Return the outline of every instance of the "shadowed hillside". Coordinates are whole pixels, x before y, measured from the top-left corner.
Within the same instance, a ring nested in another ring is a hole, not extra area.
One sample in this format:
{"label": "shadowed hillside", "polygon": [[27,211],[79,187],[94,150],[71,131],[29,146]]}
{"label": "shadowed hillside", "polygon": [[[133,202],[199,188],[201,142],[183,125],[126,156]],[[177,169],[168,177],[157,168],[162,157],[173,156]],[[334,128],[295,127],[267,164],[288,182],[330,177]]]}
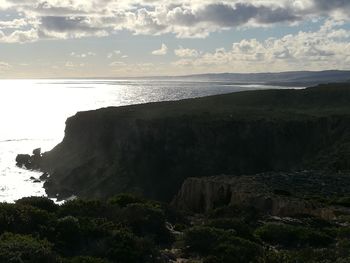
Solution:
{"label": "shadowed hillside", "polygon": [[165,102],[115,108],[109,108],[79,113],[67,120],[64,141],[43,156],[42,169],[51,173],[50,180],[46,182],[45,187],[50,195],[64,197],[73,194],[83,197],[105,198],[114,194],[127,191],[138,192],[155,199],[170,200],[180,187],[185,178],[208,176],[222,174],[252,174],[269,171],[286,171],[304,169],[316,169],[345,170],[350,168],[350,84],[333,84],[320,86],[303,90],[274,90],[245,92],[172,102]]}

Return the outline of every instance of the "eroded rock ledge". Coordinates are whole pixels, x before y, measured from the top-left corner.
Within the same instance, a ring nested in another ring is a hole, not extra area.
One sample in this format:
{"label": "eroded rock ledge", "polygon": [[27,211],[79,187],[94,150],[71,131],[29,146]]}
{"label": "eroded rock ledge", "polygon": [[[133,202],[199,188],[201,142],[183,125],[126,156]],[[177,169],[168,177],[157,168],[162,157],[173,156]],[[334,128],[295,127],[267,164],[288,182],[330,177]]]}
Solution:
{"label": "eroded rock ledge", "polygon": [[252,207],[265,214],[269,214],[273,216],[290,217],[301,215],[309,215],[330,220],[336,218],[337,214],[350,214],[350,209],[340,205],[331,204],[329,200],[336,200],[348,195],[350,191],[350,173],[340,173],[334,174],[317,171],[306,171],[302,172],[282,173],[266,173],[249,176],[220,176],[200,178],[188,178],[183,184],[179,192],[171,203],[178,209],[201,213],[223,206],[235,206]]}

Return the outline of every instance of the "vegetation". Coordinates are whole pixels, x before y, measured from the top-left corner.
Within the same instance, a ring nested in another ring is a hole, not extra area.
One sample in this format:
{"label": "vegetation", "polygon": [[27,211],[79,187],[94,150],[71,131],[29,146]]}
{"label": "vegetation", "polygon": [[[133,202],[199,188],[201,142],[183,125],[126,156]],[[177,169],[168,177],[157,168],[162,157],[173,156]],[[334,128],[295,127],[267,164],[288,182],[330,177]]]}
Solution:
{"label": "vegetation", "polygon": [[171,262],[179,258],[187,259],[191,262],[218,263],[278,263],[282,262],[291,263],[297,262],[314,263],[318,262],[329,263],[334,262],[338,263],[349,262],[350,256],[350,221],[343,220],[341,224],[312,217],[299,217],[286,221],[274,219],[248,208],[236,207],[221,207],[204,214],[183,214],[173,210],[167,205],[127,194],[122,194],[106,201],[88,200],[77,200],[69,201],[60,206],[43,197],[33,197],[20,199],[14,204],[0,204],[0,262],[19,263],[82,263],[146,262],[155,263]]}

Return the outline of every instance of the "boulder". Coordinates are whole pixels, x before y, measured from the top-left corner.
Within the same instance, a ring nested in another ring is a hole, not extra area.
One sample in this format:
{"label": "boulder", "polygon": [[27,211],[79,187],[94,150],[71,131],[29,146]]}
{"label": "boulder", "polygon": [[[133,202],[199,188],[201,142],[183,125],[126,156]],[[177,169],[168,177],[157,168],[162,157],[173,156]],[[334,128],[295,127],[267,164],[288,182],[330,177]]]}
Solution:
{"label": "boulder", "polygon": [[34,156],[41,156],[41,148],[36,148],[38,149],[34,149],[32,153],[33,153]]}
{"label": "boulder", "polygon": [[31,156],[27,154],[18,154],[16,158],[16,160],[17,166],[23,167],[22,166],[24,165],[25,166],[29,163],[30,163]]}
{"label": "boulder", "polygon": [[39,176],[40,180],[44,181],[48,179],[49,178],[49,174],[47,172],[43,173],[40,177]]}

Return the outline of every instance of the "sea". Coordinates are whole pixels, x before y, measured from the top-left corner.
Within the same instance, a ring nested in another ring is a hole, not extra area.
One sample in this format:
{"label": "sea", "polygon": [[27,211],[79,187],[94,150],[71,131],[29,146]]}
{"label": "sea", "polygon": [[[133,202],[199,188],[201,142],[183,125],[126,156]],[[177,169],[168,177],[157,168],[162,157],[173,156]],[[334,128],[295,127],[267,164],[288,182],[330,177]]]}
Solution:
{"label": "sea", "polygon": [[63,139],[66,119],[80,111],[92,110],[112,106],[118,106],[163,101],[170,101],[249,90],[268,89],[281,89],[286,87],[281,87],[262,85],[236,85],[225,81],[165,79],[151,79],[59,79],[21,80],[0,80],[0,202],[13,202],[23,197],[32,196],[45,196],[45,191],[42,183],[34,183],[32,178],[39,178],[41,173],[37,171],[30,171],[16,166],[15,158],[18,153],[31,153],[34,148],[41,148],[43,152],[51,149]]}

